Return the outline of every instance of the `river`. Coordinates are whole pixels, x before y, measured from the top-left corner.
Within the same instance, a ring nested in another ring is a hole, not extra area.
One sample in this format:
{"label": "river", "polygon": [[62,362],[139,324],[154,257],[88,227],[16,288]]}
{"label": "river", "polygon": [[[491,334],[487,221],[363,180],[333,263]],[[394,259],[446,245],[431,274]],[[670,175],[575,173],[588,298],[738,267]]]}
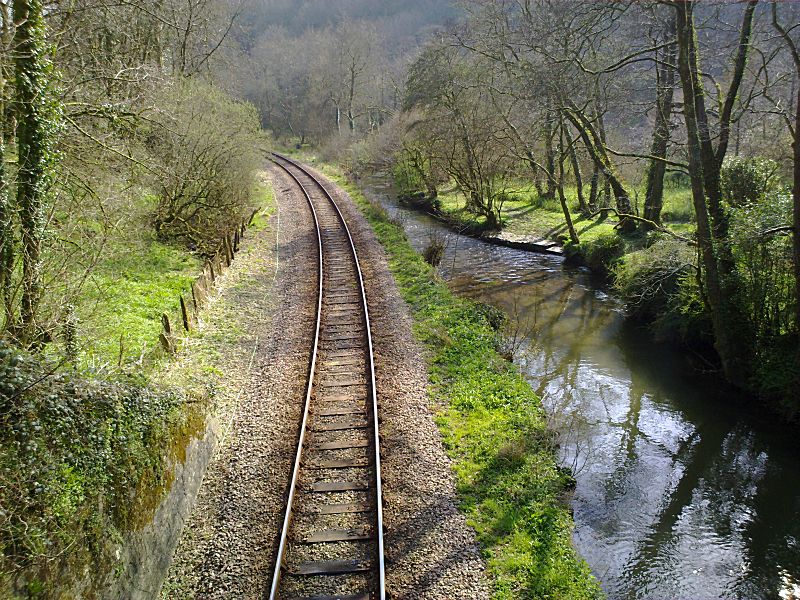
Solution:
{"label": "river", "polygon": [[507,312],[517,326],[517,361],[543,400],[551,422],[561,438],[561,460],[575,470],[577,484],[572,503],[575,521],[574,543],[611,599],[633,599],[800,598],[800,460],[796,438],[757,411],[748,412],[718,377],[701,373],[702,359],[655,343],[645,331],[625,323],[623,306],[583,270],[564,268],[561,258],[501,247],[449,232],[432,219],[400,205],[385,180],[376,176],[362,181],[362,187],[402,221],[412,244],[420,251],[434,235],[446,238],[446,249],[439,271],[456,292],[497,306]]}

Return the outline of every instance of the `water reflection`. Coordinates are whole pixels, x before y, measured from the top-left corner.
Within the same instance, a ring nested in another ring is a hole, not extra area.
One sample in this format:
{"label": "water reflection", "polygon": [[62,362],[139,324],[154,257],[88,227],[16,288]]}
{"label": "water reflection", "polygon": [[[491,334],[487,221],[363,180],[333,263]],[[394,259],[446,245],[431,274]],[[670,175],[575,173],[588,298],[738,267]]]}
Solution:
{"label": "water reflection", "polygon": [[448,240],[441,270],[455,291],[500,306],[520,324],[519,360],[543,400],[554,426],[561,434],[562,460],[576,470],[578,484],[573,502],[576,525],[574,542],[613,599],[800,598],[800,471],[795,443],[789,436],[758,424],[758,415],[745,414],[731,392],[714,377],[700,375],[683,353],[654,345],[644,333],[624,324],[621,305],[593,285],[584,271],[563,269],[559,258],[492,246],[442,231],[434,221],[398,207],[383,184],[372,185],[373,194],[403,220],[412,243],[421,250],[434,232]]}

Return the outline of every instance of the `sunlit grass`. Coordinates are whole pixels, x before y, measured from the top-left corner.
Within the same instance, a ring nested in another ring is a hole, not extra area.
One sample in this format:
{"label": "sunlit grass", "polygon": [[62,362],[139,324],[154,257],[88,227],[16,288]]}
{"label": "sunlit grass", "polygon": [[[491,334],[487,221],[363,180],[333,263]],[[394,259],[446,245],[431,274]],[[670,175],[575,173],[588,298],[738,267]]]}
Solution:
{"label": "sunlit grass", "polygon": [[508,600],[519,598],[554,598],[586,600],[603,596],[587,565],[578,557],[571,543],[572,518],[563,496],[572,481],[570,474],[557,468],[551,438],[544,420],[540,401],[522,375],[497,352],[498,338],[481,307],[453,295],[410,245],[401,226],[390,221],[384,211],[370,203],[333,168],[323,165],[323,170],[344,185],[364,213],[388,253],[390,268],[415,318],[415,334],[428,350],[431,402],[440,409],[437,420],[456,475],[461,507],[476,532],[493,580],[494,598]]}
{"label": "sunlit grass", "polygon": [[[191,285],[200,273],[202,260],[185,246],[165,243],[157,239],[147,219],[151,200],[143,196],[133,206],[126,218],[109,237],[91,278],[87,282],[77,300],[76,311],[79,321],[78,326],[80,365],[94,372],[151,358],[160,354],[159,335],[162,330],[161,315],[167,313],[174,328],[181,330],[179,298],[191,299]],[[257,180],[253,203],[260,208],[253,219],[252,230],[257,231],[264,228],[274,207],[273,191],[262,176]]]}
{"label": "sunlit grass", "polygon": [[[564,243],[570,238],[560,202],[556,198],[541,198],[532,184],[525,182],[516,182],[506,189],[506,199],[502,202],[500,216],[503,230],[506,234],[533,239],[551,239]],[[679,235],[690,236],[694,233],[694,212],[690,189],[669,182],[665,185],[662,218],[663,225]],[[587,218],[578,210],[577,191],[576,186],[566,186],[565,191],[569,212],[582,246],[587,247],[613,231],[618,220],[612,215],[605,219],[600,216]],[[440,210],[451,219],[481,227],[485,224],[485,218],[467,210],[465,197],[454,186],[439,193]],[[634,189],[632,203],[642,213],[645,195],[644,189]],[[588,197],[588,185],[584,192]],[[637,247],[636,243],[632,243],[631,248]]]}
{"label": "sunlit grass", "polygon": [[76,311],[79,317],[79,331],[82,363],[96,369],[105,364],[126,364],[136,360],[158,347],[161,328],[161,314],[166,313],[174,320],[179,313],[181,293],[187,298],[191,297],[190,286],[200,269],[200,261],[184,249],[158,242],[153,234],[144,229],[130,230],[112,240],[82,294]]}

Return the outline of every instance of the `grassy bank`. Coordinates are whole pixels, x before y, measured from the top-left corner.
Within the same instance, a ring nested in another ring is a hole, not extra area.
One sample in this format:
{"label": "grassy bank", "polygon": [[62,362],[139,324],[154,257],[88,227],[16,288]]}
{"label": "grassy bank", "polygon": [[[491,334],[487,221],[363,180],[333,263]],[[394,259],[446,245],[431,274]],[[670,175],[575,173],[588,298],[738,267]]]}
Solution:
{"label": "grassy bank", "polygon": [[[560,203],[555,199],[541,198],[532,185],[521,183],[507,192],[500,211],[500,220],[503,232],[517,238],[538,239],[549,239],[564,244],[567,258],[572,263],[586,265],[596,274],[606,277],[612,276],[614,268],[624,256],[647,247],[650,243],[647,237],[638,232],[628,236],[618,235],[614,228],[618,222],[613,213],[606,218],[598,217],[588,218],[578,210],[577,192],[574,187],[565,189],[571,217],[579,240],[578,244],[571,244]],[[671,183],[665,189],[662,216],[664,225],[677,234],[689,237],[694,228],[690,189]],[[476,215],[467,209],[465,198],[457,189],[441,192],[437,199],[440,214],[444,220],[452,224],[467,226],[478,231],[485,227],[486,217]],[[640,199],[644,197],[644,192],[638,189],[635,197]]]}
{"label": "grassy bank", "polygon": [[384,211],[368,201],[354,188],[329,168],[328,173],[349,191],[388,252],[391,270],[415,318],[415,334],[428,350],[431,400],[438,409],[437,421],[449,454],[453,458],[461,506],[478,535],[494,584],[495,598],[573,598],[582,600],[602,596],[587,566],[577,555],[571,543],[572,520],[567,501],[574,481],[569,472],[558,468],[539,399],[519,372],[498,353],[498,336],[484,307],[453,295],[410,245],[401,226],[390,221]]}
{"label": "grassy bank", "polygon": [[[504,231],[521,236],[559,240],[568,237],[562,209],[557,199],[540,197],[533,186],[522,182],[508,190],[500,211],[500,220]],[[665,225],[679,233],[693,230],[693,212],[690,189],[670,183],[665,189],[662,216]],[[576,230],[581,241],[590,242],[597,237],[612,231],[617,221],[613,217],[603,220],[596,218],[588,219],[578,211],[577,192],[574,187],[566,187],[565,193]],[[455,189],[440,192],[437,198],[442,214],[454,220],[479,226],[485,225],[485,217],[475,215],[466,210],[466,200],[462,193]],[[644,190],[637,190],[634,205],[641,205],[644,197]]]}
{"label": "grassy bank", "polygon": [[[148,524],[173,483],[173,466],[184,461],[188,442],[204,433],[210,409],[233,403],[238,389],[228,389],[221,375],[229,361],[247,362],[253,345],[245,332],[240,309],[215,300],[200,314],[204,325],[179,341],[186,350],[170,361],[158,345],[162,312],[178,322],[179,294],[190,297],[191,282],[200,273],[201,260],[184,246],[158,241],[144,217],[148,208],[146,197],[139,200],[109,239],[75,303],[77,362],[65,362],[61,338],[40,354],[26,354],[0,341],[0,547],[0,598],[28,598],[101,597],[120,567],[120,550],[128,536]],[[254,192],[254,203],[262,208],[247,233],[247,239],[266,227],[274,205],[271,188],[262,176]],[[235,260],[246,261],[247,247]],[[241,285],[240,276],[226,285]]]}
{"label": "grassy bank", "polygon": [[[93,374],[106,374],[136,365],[149,371],[158,368],[158,359],[163,358],[158,338],[162,328],[161,315],[165,313],[177,321],[180,315],[179,295],[191,299],[191,284],[201,272],[202,260],[184,246],[158,240],[148,220],[153,200],[143,197],[131,205],[129,212],[107,241],[92,274],[77,297],[75,310],[78,321],[79,366]],[[265,209],[256,214],[252,227],[256,230],[263,228],[272,206],[272,192],[263,175],[258,176],[253,195],[253,205]]]}

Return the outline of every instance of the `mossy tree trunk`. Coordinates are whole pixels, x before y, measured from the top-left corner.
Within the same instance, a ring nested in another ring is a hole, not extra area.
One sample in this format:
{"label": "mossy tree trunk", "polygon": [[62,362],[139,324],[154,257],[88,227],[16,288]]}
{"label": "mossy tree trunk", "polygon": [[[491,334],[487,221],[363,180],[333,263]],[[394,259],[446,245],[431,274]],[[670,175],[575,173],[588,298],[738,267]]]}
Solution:
{"label": "mossy tree trunk", "polygon": [[544,195],[542,197],[546,199],[551,199],[555,198],[555,163],[554,139],[556,132],[552,122],[552,117],[549,113],[545,119],[545,129],[544,133],[545,149],[546,184]]}
{"label": "mossy tree trunk", "polygon": [[5,149],[3,132],[0,130],[0,302],[2,302],[3,320],[0,324],[0,332],[15,329],[15,313],[13,303],[13,276],[14,254],[13,209],[9,192],[9,184],[5,167]]}
{"label": "mossy tree trunk", "polygon": [[[714,182],[713,165],[708,162],[708,148],[704,152],[703,145],[708,143],[708,124],[699,72],[697,43],[693,17],[693,2],[680,2],[675,4],[678,47],[678,67],[684,98],[683,108],[688,140],[689,167],[697,226],[697,239],[700,252],[705,298],[711,316],[716,350],[720,357],[726,377],[735,384],[742,386],[746,383],[751,363],[746,319],[738,308],[736,295],[731,293],[731,273],[726,273],[727,261],[723,258],[725,242],[716,243],[719,231],[715,231],[713,214],[710,205],[718,199],[714,190],[709,190],[707,185]],[[719,188],[718,178],[715,185]]]}
{"label": "mossy tree trunk", "polygon": [[585,215],[590,213],[583,191],[583,181],[579,159],[575,147],[575,141],[571,140],[568,147],[569,155],[576,186],[579,210]]}
{"label": "mossy tree trunk", "polygon": [[590,182],[590,190],[588,204],[590,211],[593,212],[597,210],[597,206],[599,187],[599,170],[596,164],[593,165],[593,170]]}
{"label": "mossy tree trunk", "polygon": [[[647,173],[647,184],[644,209],[644,218],[660,225],[663,205],[664,178],[666,170],[666,163],[662,160],[666,158],[670,137],[670,119],[673,108],[673,95],[675,83],[675,63],[677,48],[675,44],[671,44],[664,50],[656,70],[657,82],[657,91],[655,120],[651,150],[651,154],[654,158],[650,162]],[[669,39],[675,37],[675,22],[671,19],[664,34]]]}
{"label": "mossy tree trunk", "polygon": [[568,100],[563,113],[579,133],[592,159],[606,178],[614,194],[620,219],[619,229],[624,233],[630,233],[636,229],[636,222],[632,219],[628,219],[623,215],[631,215],[630,195],[609,157],[601,134],[591,121],[573,102]]}
{"label": "mossy tree trunk", "polygon": [[565,171],[564,167],[565,155],[568,151],[566,145],[574,154],[574,140],[567,139],[565,143],[565,138],[570,138],[565,133],[565,125],[562,118],[559,128],[559,149],[558,172],[558,178],[556,184],[559,200],[564,216],[571,242],[576,245],[579,244],[579,239],[572,220],[564,190],[564,179]]}
{"label": "mossy tree trunk", "polygon": [[[13,134],[12,117],[8,102],[12,65],[5,55],[0,55],[0,301],[2,305],[3,320],[0,324],[0,332],[15,329],[15,313],[13,303],[13,276],[14,254],[13,209],[12,199],[6,166],[6,139]],[[11,47],[13,32],[13,21],[10,4],[2,3],[0,7],[0,14],[2,29],[0,33],[0,43],[4,49]]]}
{"label": "mossy tree trunk", "polygon": [[692,11],[695,0],[687,0],[691,37],[689,41],[692,45],[689,73],[692,79],[693,93],[691,97],[698,126],[698,133],[703,169],[704,184],[712,226],[712,234],[715,240],[715,251],[717,255],[726,295],[732,299],[736,294],[737,280],[735,274],[735,263],[728,235],[729,219],[723,201],[721,183],[721,170],[728,148],[732,118],[747,63],[751,43],[753,17],[758,0],[748,0],[742,20],[737,53],[734,59],[733,72],[729,86],[720,107],[718,119],[719,131],[717,135],[715,149],[706,104]]}
{"label": "mossy tree trunk", "polygon": [[20,313],[21,338],[23,342],[31,342],[36,333],[36,315],[43,296],[42,250],[46,221],[46,212],[52,181],[54,142],[58,121],[50,85],[52,70],[47,41],[42,0],[13,0],[13,11],[17,25],[14,38],[14,49],[17,127],[18,172],[17,181],[17,202],[21,226],[22,286]]}

